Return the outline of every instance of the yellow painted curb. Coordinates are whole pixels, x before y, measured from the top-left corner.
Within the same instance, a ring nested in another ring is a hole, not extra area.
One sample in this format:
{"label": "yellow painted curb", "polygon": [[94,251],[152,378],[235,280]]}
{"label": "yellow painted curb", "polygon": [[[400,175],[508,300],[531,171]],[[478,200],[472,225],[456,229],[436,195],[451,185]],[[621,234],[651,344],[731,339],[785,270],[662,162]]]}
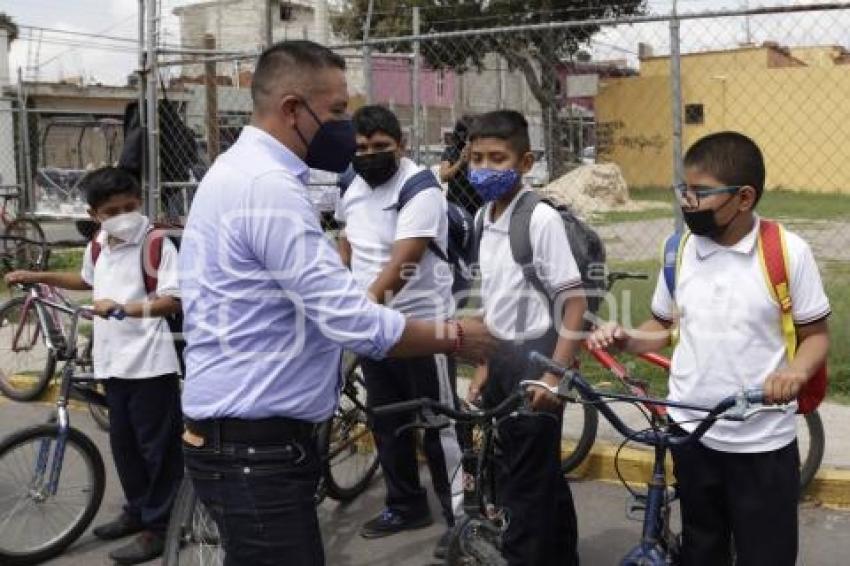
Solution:
{"label": "yellow painted curb", "polygon": [[[821,468],[806,492],[806,499],[812,499],[822,504],[839,507],[850,507],[850,469]],[[589,480],[620,481],[614,466],[617,445],[597,440],[585,461],[568,476],[572,479]],[[620,453],[617,465],[624,481],[635,484],[646,484],[651,477],[654,456],[651,451],[624,448]],[[666,463],[668,481],[672,481],[672,461],[669,457]],[[566,440],[562,445],[562,450],[570,450],[574,445]]]}

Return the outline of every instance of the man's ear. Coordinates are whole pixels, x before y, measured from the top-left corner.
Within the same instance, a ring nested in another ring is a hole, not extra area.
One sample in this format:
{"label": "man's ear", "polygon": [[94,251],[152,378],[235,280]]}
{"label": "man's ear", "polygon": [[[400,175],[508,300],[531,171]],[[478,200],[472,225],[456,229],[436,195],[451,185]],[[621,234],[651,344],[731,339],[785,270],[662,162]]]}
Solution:
{"label": "man's ear", "polygon": [[283,116],[290,124],[294,125],[296,121],[296,114],[297,108],[300,103],[299,98],[293,95],[284,95],[279,102],[279,108]]}
{"label": "man's ear", "polygon": [[407,139],[403,136],[398,143],[398,147],[396,152],[398,159],[406,155],[408,150],[407,143]]}

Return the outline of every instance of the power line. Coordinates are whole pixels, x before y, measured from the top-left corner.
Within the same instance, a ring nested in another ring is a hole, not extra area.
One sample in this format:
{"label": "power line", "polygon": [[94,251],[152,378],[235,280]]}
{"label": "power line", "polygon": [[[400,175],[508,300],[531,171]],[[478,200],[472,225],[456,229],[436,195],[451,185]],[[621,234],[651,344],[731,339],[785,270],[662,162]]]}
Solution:
{"label": "power line", "polygon": [[18,25],[19,28],[46,32],[72,36],[94,38],[136,44],[138,44],[138,38],[121,37],[115,36],[66,30],[27,25]]}

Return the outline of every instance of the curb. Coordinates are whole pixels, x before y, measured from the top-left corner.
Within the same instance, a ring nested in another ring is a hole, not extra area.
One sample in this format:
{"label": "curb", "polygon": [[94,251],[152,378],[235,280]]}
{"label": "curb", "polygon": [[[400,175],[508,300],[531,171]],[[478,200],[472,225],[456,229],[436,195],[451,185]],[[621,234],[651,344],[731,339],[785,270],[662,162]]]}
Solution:
{"label": "curb", "polygon": [[[850,508],[850,469],[821,467],[804,496],[805,500],[812,501],[824,505]],[[573,480],[587,481],[591,480],[620,482],[614,463],[618,445],[597,439],[590,453],[581,465],[571,472],[568,477]],[[652,476],[653,455],[650,451],[624,447],[620,452],[618,463],[619,470],[624,480],[635,485],[645,485]],[[42,395],[32,402],[54,403],[58,392],[58,383],[54,380],[45,390]],[[68,406],[84,409],[86,403],[71,399]],[[666,469],[668,480],[672,480],[672,460],[668,457]],[[572,450],[574,443],[564,440],[562,444],[562,450]]]}
{"label": "curb", "polygon": [[[823,505],[839,507],[850,507],[850,469],[830,468],[821,468],[804,495],[805,501],[814,501]],[[583,463],[569,474],[569,479],[582,480],[620,481],[614,463],[618,446],[604,441],[597,440],[588,456]],[[651,477],[654,456],[650,451],[631,448],[624,448],[620,453],[618,460],[619,471],[625,481],[638,485],[645,485]],[[666,464],[668,480],[672,480],[672,460],[668,457]],[[562,450],[571,448],[572,444],[565,441],[562,445]]]}

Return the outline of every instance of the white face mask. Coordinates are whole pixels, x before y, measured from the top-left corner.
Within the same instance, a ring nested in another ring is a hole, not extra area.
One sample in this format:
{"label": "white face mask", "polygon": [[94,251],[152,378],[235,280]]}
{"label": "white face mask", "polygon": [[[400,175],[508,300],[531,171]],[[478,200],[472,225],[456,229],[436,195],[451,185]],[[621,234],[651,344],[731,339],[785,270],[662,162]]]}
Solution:
{"label": "white face mask", "polygon": [[112,217],[101,222],[101,227],[106,233],[115,238],[126,242],[135,241],[146,226],[147,222],[147,218],[138,211],[134,211]]}

